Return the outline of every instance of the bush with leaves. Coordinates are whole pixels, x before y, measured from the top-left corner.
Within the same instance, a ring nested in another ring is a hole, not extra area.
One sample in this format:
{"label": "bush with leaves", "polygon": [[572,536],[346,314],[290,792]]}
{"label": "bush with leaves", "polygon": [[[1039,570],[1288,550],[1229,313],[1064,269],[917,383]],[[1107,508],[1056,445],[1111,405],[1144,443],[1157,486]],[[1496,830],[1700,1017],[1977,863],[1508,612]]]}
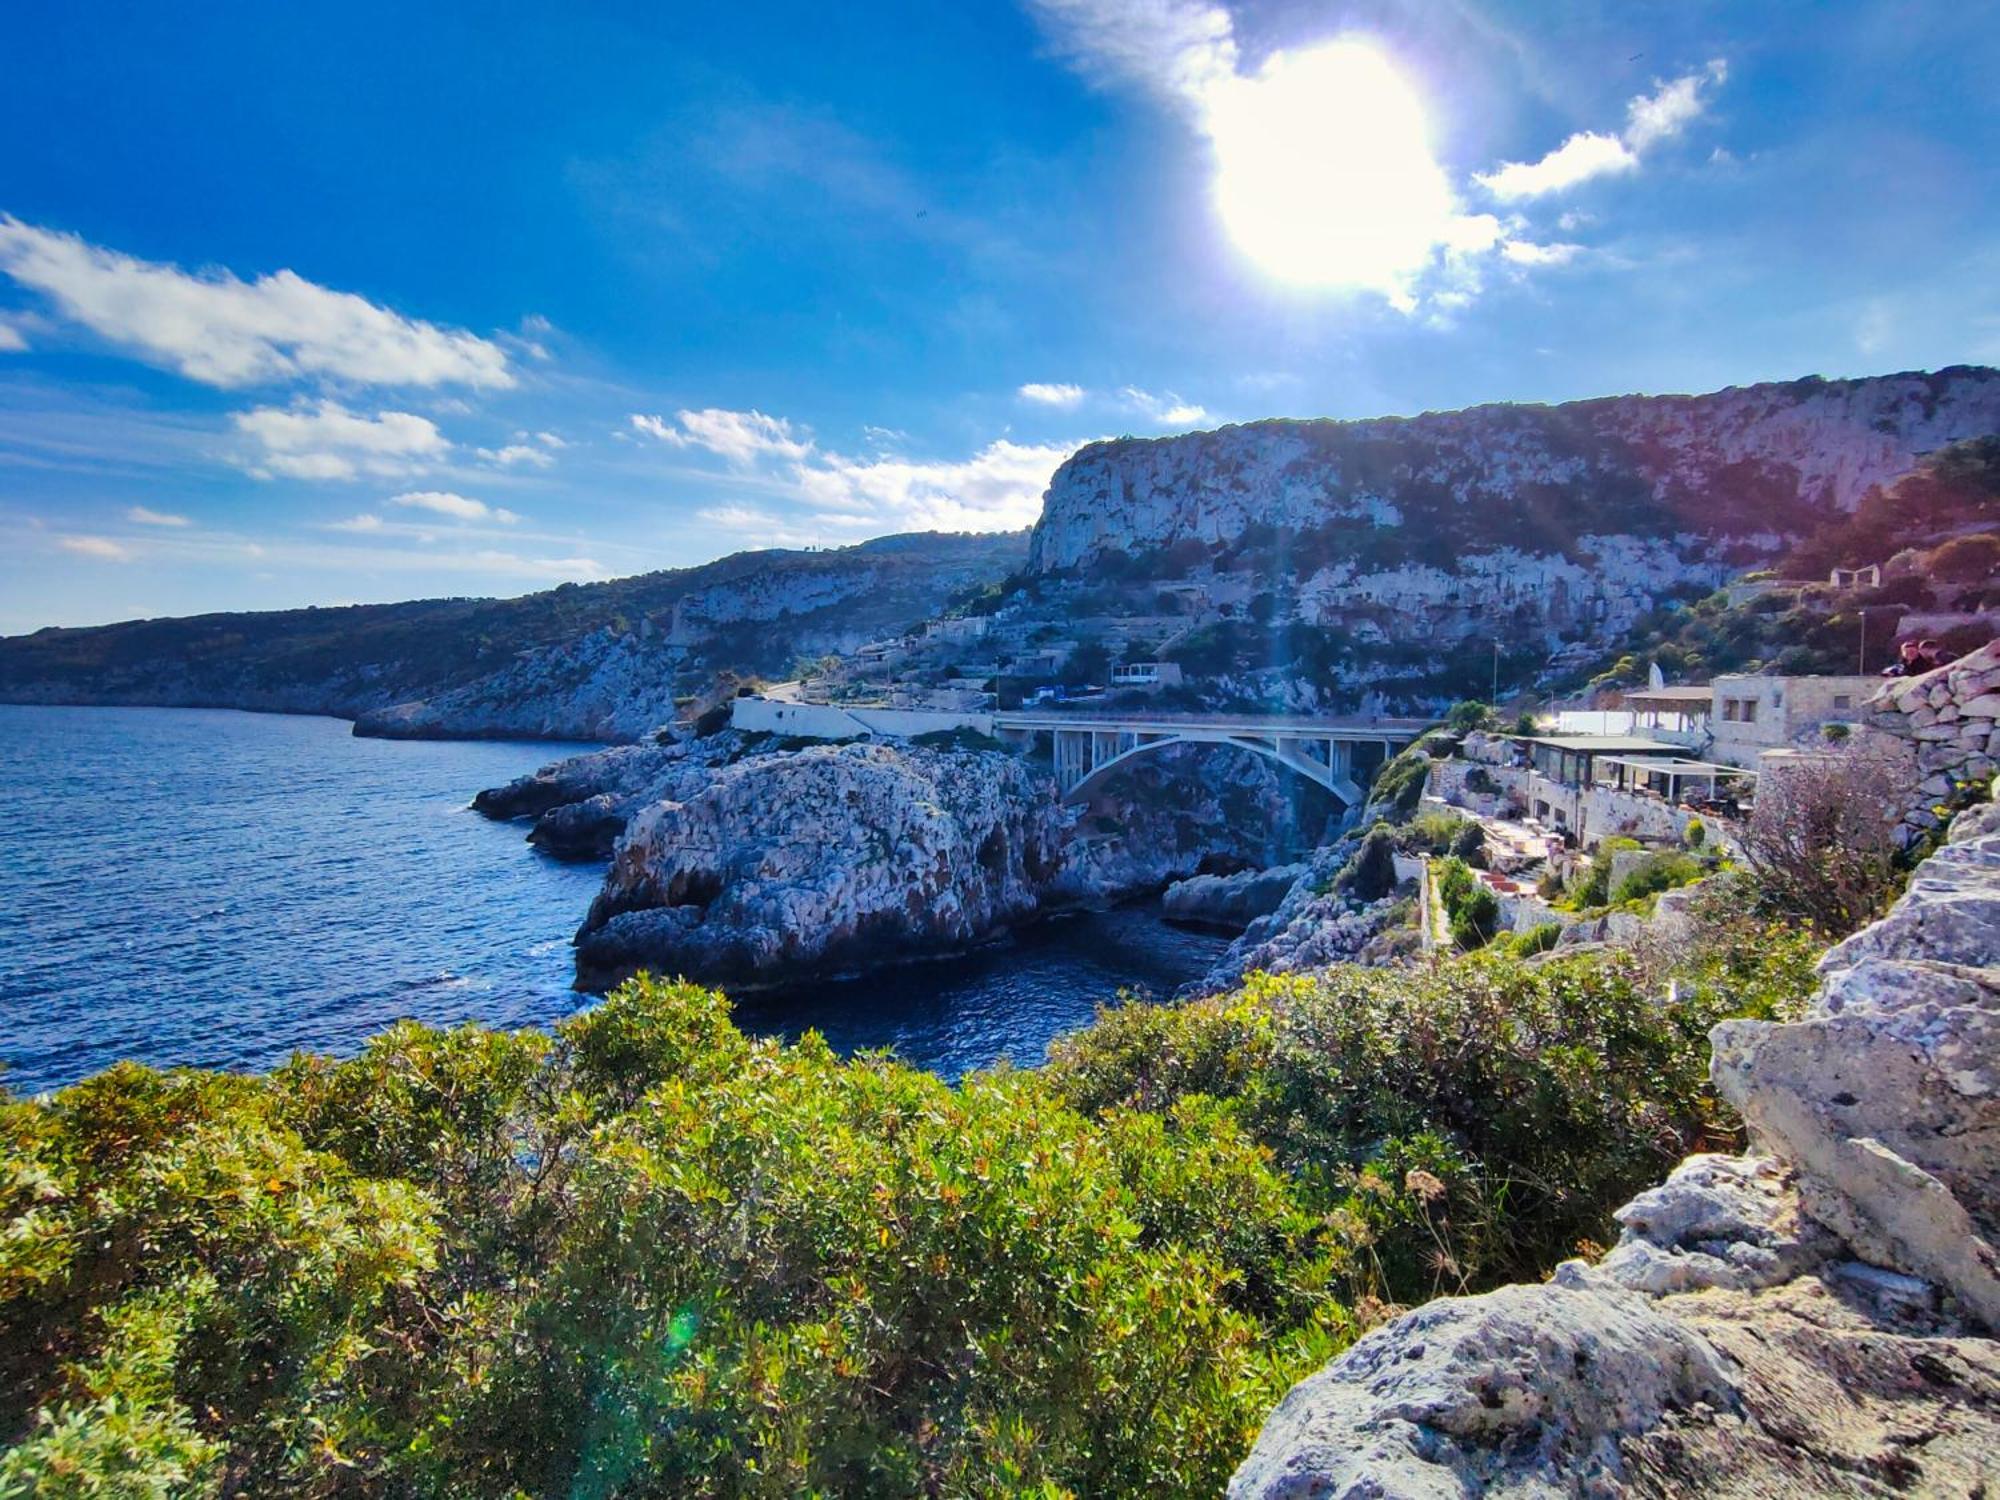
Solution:
{"label": "bush with leaves", "polygon": [[121,1066],[43,1100],[0,1103],[0,1495],[710,1496],[1216,1493],[1287,1384],[1336,1353],[1380,1304],[1543,1273],[1688,1146],[1730,1129],[1705,1085],[1706,1027],[1749,1002],[1767,1014],[1772,982],[1734,976],[1659,1000],[1665,981],[1640,960],[1554,959],[1538,969],[1484,956],[1421,972],[1336,969],[1314,979],[1256,977],[1234,995],[1172,1008],[1125,1004],[1058,1048],[1050,1068],[976,1075],[955,1086],[879,1055],[842,1060],[814,1035],[792,1045],[742,1035],[714,992],[640,980],[549,1034],[396,1025],[346,1062],[305,1055],[265,1078]]}

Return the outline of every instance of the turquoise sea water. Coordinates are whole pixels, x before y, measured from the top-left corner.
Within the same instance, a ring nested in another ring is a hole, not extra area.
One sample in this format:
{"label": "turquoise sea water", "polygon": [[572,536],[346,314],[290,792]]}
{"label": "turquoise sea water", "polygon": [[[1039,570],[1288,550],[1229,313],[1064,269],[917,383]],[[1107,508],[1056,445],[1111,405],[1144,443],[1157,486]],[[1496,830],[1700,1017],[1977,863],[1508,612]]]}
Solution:
{"label": "turquoise sea water", "polygon": [[[298,1048],[345,1054],[394,1019],[543,1026],[591,1002],[570,990],[570,937],[598,887],[599,869],[555,863],[524,845],[522,826],[495,824],[467,810],[472,794],[554,759],[564,747],[508,742],[396,743],[354,738],[341,720],[199,710],[0,707],[0,776],[11,794],[0,837],[0,1079],[17,1094],[58,1087],[120,1059],[252,1069],[271,1066]],[[1143,909],[1044,923],[1010,942],[955,959],[743,1002],[743,1025],[789,1035],[816,1026],[841,1050],[886,1046],[950,1076],[1006,1056],[1037,1063],[1051,1037],[1087,1021],[1095,1004],[1130,984],[1164,995],[1205,969],[1223,945],[1216,937],[1174,929]]]}

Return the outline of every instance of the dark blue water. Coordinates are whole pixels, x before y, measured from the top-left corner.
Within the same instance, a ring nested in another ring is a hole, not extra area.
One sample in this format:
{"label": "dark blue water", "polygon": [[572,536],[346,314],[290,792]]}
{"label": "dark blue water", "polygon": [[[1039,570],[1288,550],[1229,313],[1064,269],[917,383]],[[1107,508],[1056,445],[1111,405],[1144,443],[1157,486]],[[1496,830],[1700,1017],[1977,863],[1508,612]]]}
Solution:
{"label": "dark blue water", "polygon": [[[522,843],[522,827],[491,823],[466,809],[471,793],[540,766],[560,752],[545,743],[391,743],[352,737],[344,721],[195,710],[0,707],[0,774],[10,802],[0,835],[0,1077],[17,1094],[63,1085],[119,1059],[246,1069],[268,1068],[299,1048],[346,1055],[394,1019],[544,1026],[591,1002],[571,991],[570,937],[598,887],[599,870],[550,862]],[[1206,969],[1222,943],[1130,910],[1038,927],[1015,942],[967,956],[745,1005],[744,1025],[790,1034],[815,1026],[843,1051],[884,1045],[950,1076],[1005,1056],[1037,1063],[1050,1038],[1087,1021],[1095,1004],[1131,984],[1166,993]]]}

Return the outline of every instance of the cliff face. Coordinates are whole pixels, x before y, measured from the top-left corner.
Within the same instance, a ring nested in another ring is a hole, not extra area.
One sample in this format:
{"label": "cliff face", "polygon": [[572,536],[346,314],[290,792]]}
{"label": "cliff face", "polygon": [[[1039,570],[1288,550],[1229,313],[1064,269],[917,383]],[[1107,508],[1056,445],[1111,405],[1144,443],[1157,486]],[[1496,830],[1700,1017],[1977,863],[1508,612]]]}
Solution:
{"label": "cliff face", "polygon": [[1751,386],[1701,396],[1615,397],[1550,407],[1499,405],[1372,421],[1267,421],[1179,437],[1094,444],[1078,452],[1054,476],[1031,542],[1030,568],[1040,572],[1076,567],[1108,554],[1194,543],[1221,549],[1270,527],[1346,546],[1371,568],[1431,563],[1450,568],[1459,556],[1515,548],[1532,555],[1579,556],[1598,537],[1626,535],[1709,546],[1728,538],[1761,551],[1852,511],[1866,491],[1910,471],[1918,455],[1957,440],[2000,430],[2000,371],[1961,366],[1936,373]]}
{"label": "cliff face", "polygon": [[885,538],[832,552],[747,552],[699,567],[556,589],[511,600],[462,599],[130,622],[86,629],[53,629],[0,641],[0,701],[222,707],[329,714],[356,719],[358,732],[410,737],[508,737],[633,740],[673,717],[675,696],[700,688],[719,670],[782,673],[797,657],[848,649],[936,612],[955,594],[1002,578],[1019,565],[1026,546],[1022,536],[924,535]]}
{"label": "cliff face", "polygon": [[1030,548],[1030,574],[1040,609],[1059,612],[1114,587],[1125,611],[1179,613],[1190,625],[1167,649],[1211,697],[1313,706],[1302,698],[1332,691],[1337,707],[1375,711],[1447,702],[1485,687],[1499,646],[1502,680],[1523,683],[1592,661],[1655,608],[1705,595],[1740,570],[1779,561],[1805,541],[1841,532],[1861,498],[1907,474],[1927,451],[2000,429],[2000,371],[1963,367],[1932,373],[1758,386],[1693,397],[1619,397],[1552,407],[1498,406],[1375,421],[1267,421],[1172,438],[1101,443],[1080,450],[1054,475]]}

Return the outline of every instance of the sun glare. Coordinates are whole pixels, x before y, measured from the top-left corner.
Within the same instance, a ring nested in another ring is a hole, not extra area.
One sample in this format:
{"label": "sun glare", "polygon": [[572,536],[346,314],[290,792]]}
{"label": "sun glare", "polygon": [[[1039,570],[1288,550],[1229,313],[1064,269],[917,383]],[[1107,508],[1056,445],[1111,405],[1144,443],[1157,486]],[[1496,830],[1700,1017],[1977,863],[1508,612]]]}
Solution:
{"label": "sun glare", "polygon": [[1385,56],[1367,41],[1341,40],[1296,53],[1278,53],[1255,75],[1220,84],[1211,100],[1208,123],[1217,157],[1216,207],[1236,244],[1267,273],[1299,284],[1380,290],[1394,301],[1407,301],[1409,284],[1449,237],[1458,207],[1445,174],[1431,154],[1422,99]]}

